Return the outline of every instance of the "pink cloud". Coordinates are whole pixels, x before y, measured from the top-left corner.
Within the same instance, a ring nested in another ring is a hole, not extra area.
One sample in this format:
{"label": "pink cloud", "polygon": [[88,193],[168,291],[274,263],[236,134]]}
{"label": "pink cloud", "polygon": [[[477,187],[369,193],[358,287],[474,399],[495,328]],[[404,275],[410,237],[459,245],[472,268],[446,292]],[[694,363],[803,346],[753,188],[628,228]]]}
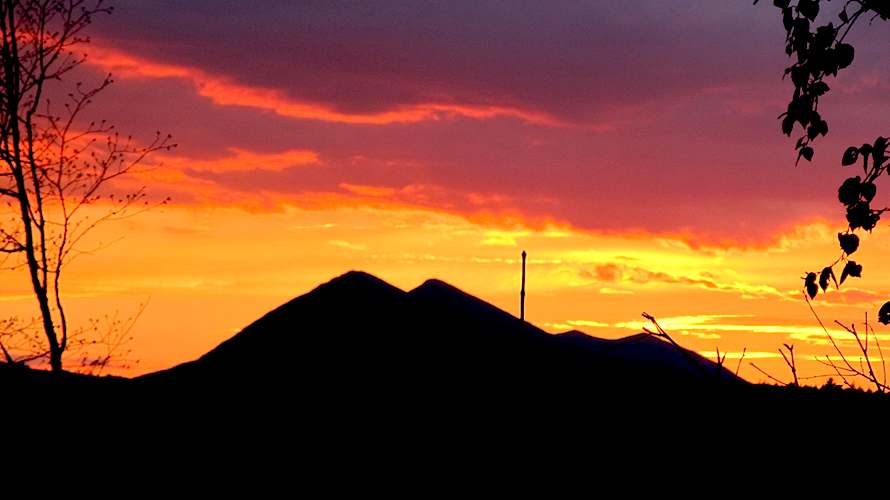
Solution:
{"label": "pink cloud", "polygon": [[341,112],[320,104],[294,99],[275,89],[240,84],[224,76],[214,75],[197,68],[157,62],[94,44],[89,49],[87,63],[125,78],[176,78],[186,80],[194,86],[198,94],[221,106],[242,106],[270,112],[290,118],[352,124],[381,125],[446,119],[451,116],[461,116],[476,119],[489,119],[499,117],[508,117],[535,124],[553,126],[562,125],[557,119],[542,113],[501,106],[427,102],[401,106],[396,109],[374,113],[353,113]]}

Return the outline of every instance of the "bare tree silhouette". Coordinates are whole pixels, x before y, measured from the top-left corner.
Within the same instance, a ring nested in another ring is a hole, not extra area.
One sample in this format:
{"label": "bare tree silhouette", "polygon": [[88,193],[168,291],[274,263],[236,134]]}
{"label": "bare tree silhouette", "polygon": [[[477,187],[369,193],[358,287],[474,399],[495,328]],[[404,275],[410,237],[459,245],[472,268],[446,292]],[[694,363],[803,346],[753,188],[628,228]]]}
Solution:
{"label": "bare tree silhouette", "polygon": [[[85,332],[90,329],[74,330],[69,326],[60,285],[63,272],[70,261],[85,250],[78,248],[87,233],[100,224],[134,214],[149,207],[144,189],[114,195],[112,181],[133,171],[150,153],[175,147],[170,136],[158,133],[149,143],[143,144],[121,135],[106,120],[86,122],[82,117],[94,98],[112,83],[110,74],[95,86],[68,81],[72,71],[83,63],[87,56],[74,51],[90,41],[85,32],[97,15],[111,14],[113,8],[104,0],[0,0],[0,21],[2,72],[0,96],[0,197],[6,200],[6,216],[0,223],[0,253],[4,254],[9,267],[26,271],[36,300],[43,340],[25,359],[47,358],[53,371],[62,371],[63,355],[71,345],[75,331]],[[7,360],[14,360],[11,350],[3,346],[2,350]]]}

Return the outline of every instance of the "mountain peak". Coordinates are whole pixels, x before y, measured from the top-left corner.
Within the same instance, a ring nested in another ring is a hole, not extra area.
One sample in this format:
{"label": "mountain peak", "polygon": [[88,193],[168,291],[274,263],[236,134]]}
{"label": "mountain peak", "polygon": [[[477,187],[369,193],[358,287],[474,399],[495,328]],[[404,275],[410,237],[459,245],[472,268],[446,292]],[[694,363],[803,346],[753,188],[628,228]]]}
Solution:
{"label": "mountain peak", "polygon": [[444,281],[437,279],[428,279],[421,284],[408,292],[410,296],[417,297],[423,297],[428,299],[456,301],[484,304],[488,305],[483,301]]}
{"label": "mountain peak", "polygon": [[341,275],[330,279],[331,282],[342,281],[383,281],[372,274],[362,271],[358,270],[351,270]]}
{"label": "mountain peak", "polygon": [[376,288],[397,289],[397,288],[383,280],[373,275],[363,271],[352,270],[332,279],[326,283],[319,285],[318,289],[341,288],[348,288],[352,289],[361,288]]}
{"label": "mountain peak", "polygon": [[428,279],[411,291],[432,290],[442,290],[459,291],[457,288],[441,280],[433,278],[434,279]]}

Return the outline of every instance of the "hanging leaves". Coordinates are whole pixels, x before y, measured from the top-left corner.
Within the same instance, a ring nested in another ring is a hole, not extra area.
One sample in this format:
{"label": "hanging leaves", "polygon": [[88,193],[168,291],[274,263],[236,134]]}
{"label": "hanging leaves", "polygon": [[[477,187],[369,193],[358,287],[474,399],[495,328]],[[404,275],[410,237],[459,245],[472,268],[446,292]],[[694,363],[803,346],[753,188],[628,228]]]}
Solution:
{"label": "hanging leaves", "polygon": [[880,218],[880,212],[871,209],[868,202],[861,201],[852,206],[848,207],[847,214],[847,219],[850,229],[853,230],[860,228],[870,232],[875,227]]}
{"label": "hanging leaves", "polygon": [[[885,21],[890,20],[890,1],[868,0],[844,2],[836,19],[826,23],[824,12],[820,18],[821,0],[773,0],[772,4],[781,11],[782,25],[786,33],[785,52],[791,60],[784,73],[794,87],[785,112],[780,115],[782,134],[792,137],[799,126],[803,133],[796,138],[797,164],[802,159],[812,161],[814,157],[813,141],[828,134],[828,124],[820,114],[819,100],[831,90],[826,80],[851,66],[856,58],[856,49],[845,40],[854,25],[862,19],[869,19],[868,24],[879,18]],[[877,193],[876,181],[886,172],[890,174],[888,151],[890,140],[878,136],[874,142],[845,148],[841,160],[842,167],[861,165],[863,175],[846,178],[838,189],[838,201],[844,206],[848,230],[838,234],[838,241],[843,253],[835,263],[822,269],[817,279],[815,273],[807,273],[804,279],[807,294],[812,300],[820,287],[824,293],[830,281],[834,281],[836,288],[849,277],[861,277],[862,266],[847,258],[859,249],[860,240],[855,230],[871,231],[876,227],[883,213],[890,208],[875,208]],[[879,322],[890,325],[890,301],[879,310]],[[839,282],[835,278],[833,267],[840,262],[844,263]]]}

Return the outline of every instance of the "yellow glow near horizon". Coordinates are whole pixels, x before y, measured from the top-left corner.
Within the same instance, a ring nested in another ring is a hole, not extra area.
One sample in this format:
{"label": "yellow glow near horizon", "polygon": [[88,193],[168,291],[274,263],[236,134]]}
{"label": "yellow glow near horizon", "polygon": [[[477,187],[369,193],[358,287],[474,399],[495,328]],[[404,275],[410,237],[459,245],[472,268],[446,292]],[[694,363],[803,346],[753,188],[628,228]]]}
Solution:
{"label": "yellow glow near horizon", "polygon": [[[832,255],[833,241],[782,238],[774,245],[756,249],[694,249],[677,240],[588,232],[564,228],[493,228],[457,216],[415,209],[343,208],[312,210],[289,208],[279,212],[254,213],[234,208],[168,206],[100,229],[89,244],[97,245],[123,237],[106,248],[79,258],[69,269],[63,284],[74,324],[115,311],[127,317],[148,301],[147,309],[134,328],[133,355],[141,363],[118,373],[132,375],[165,368],[200,356],[272,308],[350,269],[364,270],[407,290],[434,276],[516,314],[520,250],[529,251],[527,315],[536,324],[552,332],[578,329],[596,336],[616,338],[638,332],[645,324],[640,312],[650,312],[683,345],[714,358],[717,349],[735,359],[747,348],[747,357],[780,376],[784,368],[776,350],[783,343],[796,343],[803,372],[826,372],[814,359],[835,354],[800,296],[801,250],[808,255]],[[826,321],[862,322],[863,312],[873,310],[886,289],[865,293],[854,280],[841,291],[830,291],[814,303]],[[4,315],[33,315],[27,280],[23,274],[6,270],[0,288]],[[874,236],[858,257],[868,270],[866,285],[886,283],[890,270],[878,257],[888,241]],[[764,379],[744,361],[739,372],[752,380]],[[848,350],[853,345],[836,326],[829,331]],[[828,231],[825,227],[802,228],[797,234]],[[878,338],[890,345],[886,332]]]}

